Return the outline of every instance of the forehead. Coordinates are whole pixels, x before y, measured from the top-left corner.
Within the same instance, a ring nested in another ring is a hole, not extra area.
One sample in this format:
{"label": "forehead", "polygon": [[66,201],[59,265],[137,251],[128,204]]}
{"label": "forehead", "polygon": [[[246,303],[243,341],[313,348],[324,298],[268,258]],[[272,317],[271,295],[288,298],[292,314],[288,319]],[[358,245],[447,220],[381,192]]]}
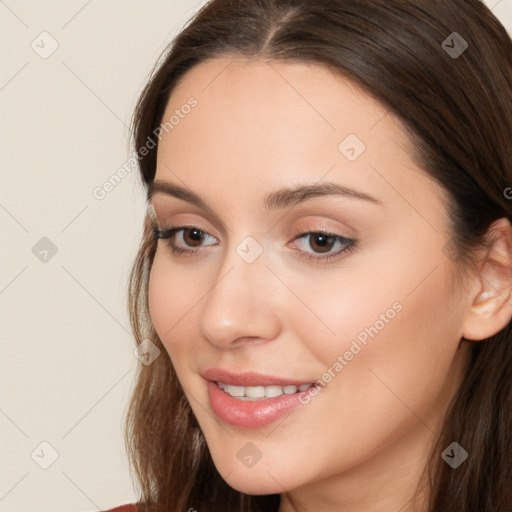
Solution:
{"label": "forehead", "polygon": [[[397,121],[386,108],[344,77],[319,64],[222,57],[205,61],[188,71],[171,94],[162,121],[164,123],[174,117],[171,130],[165,134],[161,146],[162,152],[172,148],[175,156],[195,141],[200,142],[204,151],[212,145],[222,150],[226,141],[232,150],[238,144],[253,153],[259,150],[259,158],[264,158],[263,149],[268,150],[269,146],[297,155],[309,149],[323,152],[330,146],[332,154],[337,155],[340,142],[353,133],[368,146],[377,144],[383,147],[390,144],[402,146],[408,141]],[[188,114],[178,117],[191,97],[197,101],[197,106]]]}
{"label": "forehead", "polygon": [[[311,63],[222,57],[208,60],[193,68],[184,75],[170,97],[164,118],[168,118],[185,104],[192,95],[197,99],[200,107],[194,113],[194,117],[208,116],[209,126],[226,127],[227,121],[252,122],[255,128],[267,128],[258,133],[259,137],[272,132],[272,126],[295,126],[295,134],[310,134],[314,129],[339,136],[347,129],[362,134],[379,124],[388,115],[388,110],[349,79],[325,66],[317,63]],[[392,137],[404,136],[397,119],[388,119],[387,128],[394,127]]]}
{"label": "forehead", "polygon": [[[277,187],[305,181],[319,181],[326,176],[374,194],[401,189],[410,203],[425,193],[425,185],[439,191],[435,183],[418,168],[411,155],[411,143],[400,121],[384,106],[346,77],[320,64],[222,57],[208,60],[186,73],[171,95],[161,123],[175,117],[173,128],[163,134],[158,150],[156,178],[164,180],[186,177],[186,184],[196,189],[206,178],[212,192],[229,181],[230,187],[245,184],[248,189],[263,183]],[[194,108],[184,108],[192,97],[197,102]],[[213,173],[218,178],[216,183],[210,178]]]}

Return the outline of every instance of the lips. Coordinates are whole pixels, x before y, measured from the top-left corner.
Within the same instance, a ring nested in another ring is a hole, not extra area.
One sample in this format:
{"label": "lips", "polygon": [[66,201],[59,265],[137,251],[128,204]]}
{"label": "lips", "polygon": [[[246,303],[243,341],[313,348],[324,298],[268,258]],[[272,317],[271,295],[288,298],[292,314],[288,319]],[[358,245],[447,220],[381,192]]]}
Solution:
{"label": "lips", "polygon": [[226,370],[213,368],[205,370],[202,374],[207,381],[207,387],[210,404],[213,411],[219,419],[231,425],[253,429],[257,429],[275,422],[280,419],[292,409],[304,404],[300,401],[300,392],[310,388],[315,383],[249,372],[239,373],[232,373]]}
{"label": "lips", "polygon": [[313,383],[314,379],[310,381],[283,378],[281,377],[255,373],[253,372],[244,372],[240,373],[230,372],[226,370],[217,368],[210,368],[202,371],[202,376],[207,380],[214,382],[221,382],[227,385],[248,387],[249,386],[274,386],[272,385],[283,386],[294,385],[297,387],[308,384],[308,385]]}

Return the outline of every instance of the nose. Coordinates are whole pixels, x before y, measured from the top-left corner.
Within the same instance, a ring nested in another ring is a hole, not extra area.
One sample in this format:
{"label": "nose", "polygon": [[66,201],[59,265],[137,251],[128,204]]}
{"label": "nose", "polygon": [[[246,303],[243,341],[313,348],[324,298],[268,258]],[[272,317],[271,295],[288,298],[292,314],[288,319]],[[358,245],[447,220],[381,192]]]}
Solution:
{"label": "nose", "polygon": [[276,279],[266,266],[265,262],[264,253],[254,262],[248,263],[241,258],[234,249],[230,249],[214,278],[204,299],[199,304],[202,308],[199,318],[199,330],[202,336],[218,348],[235,348],[247,343],[253,343],[257,341],[268,341],[278,337],[281,327],[279,316],[279,291],[276,286]]}

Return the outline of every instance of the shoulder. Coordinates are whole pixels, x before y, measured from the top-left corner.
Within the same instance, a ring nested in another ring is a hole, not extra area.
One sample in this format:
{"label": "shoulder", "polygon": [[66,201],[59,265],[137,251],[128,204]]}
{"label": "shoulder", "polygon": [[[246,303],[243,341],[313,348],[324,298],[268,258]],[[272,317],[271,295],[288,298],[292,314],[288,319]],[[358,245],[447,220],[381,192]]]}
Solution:
{"label": "shoulder", "polygon": [[126,504],[128,505],[123,505],[115,508],[104,511],[105,512],[137,512],[137,506],[134,504]]}

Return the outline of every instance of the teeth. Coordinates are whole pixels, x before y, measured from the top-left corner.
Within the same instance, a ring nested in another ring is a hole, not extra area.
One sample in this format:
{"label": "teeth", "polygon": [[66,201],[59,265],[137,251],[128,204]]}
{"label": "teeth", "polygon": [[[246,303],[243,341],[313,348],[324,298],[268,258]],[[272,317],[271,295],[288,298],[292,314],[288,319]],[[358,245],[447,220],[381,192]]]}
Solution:
{"label": "teeth", "polygon": [[245,390],[246,389],[242,386],[228,386],[228,387],[224,389],[230,394],[235,397],[240,397],[244,396]]}
{"label": "teeth", "polygon": [[296,393],[298,389],[297,386],[291,385],[286,385],[288,386],[284,386],[283,389],[284,394],[291,394]]}
{"label": "teeth", "polygon": [[291,385],[281,386],[277,385],[263,386],[232,386],[221,382],[217,382],[218,387],[225,391],[228,395],[244,400],[253,400],[277,397],[284,394],[288,395],[296,393],[298,391],[304,391],[310,388],[314,384],[306,384],[299,386]]}
{"label": "teeth", "polygon": [[268,398],[276,397],[281,395],[284,393],[283,388],[282,386],[274,385],[270,386],[266,386],[265,389],[265,396]]}
{"label": "teeth", "polygon": [[266,390],[264,386],[258,386],[252,387],[253,386],[244,388],[245,390],[245,396],[246,396],[250,398],[262,398],[266,396]]}

